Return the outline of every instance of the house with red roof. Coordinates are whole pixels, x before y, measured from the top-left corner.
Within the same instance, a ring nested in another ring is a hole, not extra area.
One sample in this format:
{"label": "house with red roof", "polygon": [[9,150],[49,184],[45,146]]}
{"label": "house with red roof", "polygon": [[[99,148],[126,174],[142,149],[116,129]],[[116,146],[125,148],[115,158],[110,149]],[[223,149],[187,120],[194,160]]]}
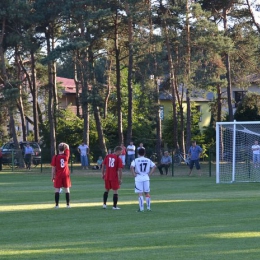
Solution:
{"label": "house with red roof", "polygon": [[[77,114],[77,108],[76,104],[77,96],[76,85],[74,79],[65,78],[61,77],[57,77],[56,80],[58,85],[59,84],[62,88],[62,95],[59,99],[59,107],[62,109],[68,108],[69,109],[74,113]],[[82,94],[81,93],[81,90],[80,88],[78,95]],[[82,113],[81,106],[80,108],[80,114]]]}

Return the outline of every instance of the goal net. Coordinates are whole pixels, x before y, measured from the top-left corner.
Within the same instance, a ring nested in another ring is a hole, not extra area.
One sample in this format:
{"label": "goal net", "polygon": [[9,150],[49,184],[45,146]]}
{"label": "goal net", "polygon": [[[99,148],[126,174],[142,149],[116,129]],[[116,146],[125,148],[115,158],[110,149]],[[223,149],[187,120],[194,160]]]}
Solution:
{"label": "goal net", "polygon": [[217,122],[216,127],[216,182],[219,183],[246,182],[260,182],[260,121],[242,122],[235,122]]}

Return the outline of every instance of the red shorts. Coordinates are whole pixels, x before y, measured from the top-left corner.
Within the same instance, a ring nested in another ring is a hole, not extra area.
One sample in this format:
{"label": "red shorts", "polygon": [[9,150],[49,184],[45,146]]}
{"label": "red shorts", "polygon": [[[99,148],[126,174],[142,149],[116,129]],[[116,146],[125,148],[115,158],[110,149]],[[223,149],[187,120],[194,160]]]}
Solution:
{"label": "red shorts", "polygon": [[63,188],[61,187],[67,188],[71,187],[71,183],[70,176],[68,175],[64,176],[59,176],[55,177],[54,182],[54,187],[57,188]]}
{"label": "red shorts", "polygon": [[120,184],[119,184],[118,180],[110,181],[112,180],[105,180],[105,189],[108,190],[112,189],[113,190],[118,190],[120,188]]}

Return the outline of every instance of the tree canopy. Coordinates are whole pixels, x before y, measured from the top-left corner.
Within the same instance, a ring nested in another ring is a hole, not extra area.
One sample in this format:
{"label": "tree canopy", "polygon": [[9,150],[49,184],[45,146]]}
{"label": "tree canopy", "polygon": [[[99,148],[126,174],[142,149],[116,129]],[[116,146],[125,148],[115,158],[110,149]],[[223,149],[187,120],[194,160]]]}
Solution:
{"label": "tree canopy", "polygon": [[[260,32],[255,3],[249,0],[229,1],[184,0],[174,1],[127,0],[123,1],[61,0],[54,1],[50,0],[24,1],[17,0],[0,2],[0,58],[1,64],[0,77],[1,85],[0,126],[9,125],[12,138],[17,139],[17,135],[22,134],[22,139],[26,139],[28,134],[27,123],[32,124],[34,140],[39,141],[44,135],[44,141],[51,147],[51,154],[55,154],[56,144],[63,132],[73,145],[79,137],[74,140],[63,126],[71,130],[73,123],[78,122],[77,136],[81,132],[81,139],[98,149],[105,154],[109,148],[123,142],[128,143],[131,139],[148,143],[159,152],[162,147],[164,137],[169,138],[169,146],[173,149],[189,145],[191,138],[204,134],[193,129],[198,129],[198,123],[194,116],[192,98],[200,93],[213,92],[216,97],[212,105],[214,109],[210,127],[214,127],[215,122],[225,118],[225,111],[229,111],[229,120],[233,117],[232,87],[235,85],[244,89],[250,86],[247,77],[252,74],[259,74],[259,58]],[[59,102],[59,93],[56,80],[56,75],[74,79],[76,87],[76,118],[67,117],[72,123],[66,122],[62,119]],[[166,126],[159,118],[160,94],[166,94],[171,96],[172,113]],[[184,112],[184,102],[188,111]],[[17,131],[17,125],[21,126],[21,130]],[[249,100],[254,103],[256,99]]]}

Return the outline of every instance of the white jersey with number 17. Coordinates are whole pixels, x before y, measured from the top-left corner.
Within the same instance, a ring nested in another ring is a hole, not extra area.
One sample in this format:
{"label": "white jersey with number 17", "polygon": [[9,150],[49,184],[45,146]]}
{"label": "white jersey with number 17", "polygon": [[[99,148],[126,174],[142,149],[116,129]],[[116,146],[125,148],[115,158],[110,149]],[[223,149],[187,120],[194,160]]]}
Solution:
{"label": "white jersey with number 17", "polygon": [[137,174],[135,178],[135,181],[145,181],[150,179],[149,176],[150,171],[155,165],[151,160],[147,158],[142,156],[143,157],[139,157],[132,161],[131,166],[135,168],[135,173]]}

